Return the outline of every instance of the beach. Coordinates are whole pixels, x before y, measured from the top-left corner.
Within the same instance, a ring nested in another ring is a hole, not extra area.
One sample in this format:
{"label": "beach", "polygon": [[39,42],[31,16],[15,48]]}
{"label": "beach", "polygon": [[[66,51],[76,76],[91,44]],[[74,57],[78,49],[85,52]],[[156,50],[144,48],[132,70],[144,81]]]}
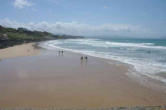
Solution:
{"label": "beach", "polygon": [[0,107],[40,107],[71,108],[101,108],[125,106],[151,106],[166,105],[166,92],[158,90],[145,86],[134,80],[128,77],[128,73],[130,69],[128,65],[112,60],[108,60],[100,58],[89,56],[87,60],[80,60],[80,57],[85,55],[68,51],[65,51],[63,55],[58,53],[59,49],[53,50],[46,50],[34,48],[34,43],[29,43],[0,50],[0,68]]}
{"label": "beach", "polygon": [[0,49],[0,59],[12,58],[24,56],[30,56],[35,55],[39,53],[39,50],[37,49],[35,49],[35,43],[26,43],[28,44],[24,44],[11,47],[3,49]]}

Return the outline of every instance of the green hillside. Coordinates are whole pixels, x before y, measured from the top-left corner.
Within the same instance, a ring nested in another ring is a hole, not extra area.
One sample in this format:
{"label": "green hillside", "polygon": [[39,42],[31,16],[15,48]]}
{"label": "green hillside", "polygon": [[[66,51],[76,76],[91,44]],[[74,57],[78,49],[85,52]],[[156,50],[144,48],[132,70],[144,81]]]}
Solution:
{"label": "green hillside", "polygon": [[12,46],[18,44],[30,42],[35,42],[48,40],[59,39],[77,38],[83,38],[79,36],[63,35],[55,35],[51,33],[47,32],[35,31],[31,31],[27,29],[23,28],[19,28],[17,29],[4,27],[0,25],[0,48],[4,48],[10,46]]}

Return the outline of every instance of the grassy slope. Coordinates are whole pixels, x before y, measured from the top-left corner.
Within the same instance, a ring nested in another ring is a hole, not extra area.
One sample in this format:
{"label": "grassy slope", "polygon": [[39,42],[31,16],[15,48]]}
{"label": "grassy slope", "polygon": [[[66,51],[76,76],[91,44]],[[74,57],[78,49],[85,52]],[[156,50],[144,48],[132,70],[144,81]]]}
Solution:
{"label": "grassy slope", "polygon": [[4,48],[10,46],[17,45],[15,44],[20,44],[26,42],[42,41],[46,40],[59,39],[76,38],[83,38],[79,36],[63,35],[55,35],[51,33],[47,32],[35,31],[31,31],[24,28],[19,28],[17,29],[4,27],[0,26],[0,48]]}

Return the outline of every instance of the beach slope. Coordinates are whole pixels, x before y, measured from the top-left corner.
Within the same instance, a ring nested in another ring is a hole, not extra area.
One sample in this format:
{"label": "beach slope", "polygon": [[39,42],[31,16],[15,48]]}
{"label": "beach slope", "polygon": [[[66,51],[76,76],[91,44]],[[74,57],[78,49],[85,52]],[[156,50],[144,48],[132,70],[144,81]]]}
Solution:
{"label": "beach slope", "polygon": [[[33,44],[31,43],[8,48],[6,49],[0,50],[0,58],[3,58],[5,60],[0,61],[0,107],[43,107],[66,108],[93,108],[121,106],[125,106],[164,105],[166,101],[166,95],[163,91],[159,91],[151,89],[140,84],[131,79],[126,75],[129,71],[128,66],[115,61],[107,60],[94,57],[88,56],[88,60],[80,60],[80,57],[85,55],[69,52],[64,51],[64,54],[59,54],[58,49],[50,51],[48,50],[44,50],[39,54],[39,50],[34,49]],[[6,59],[11,57],[13,59]],[[21,56],[27,56],[25,57],[19,57]]]}

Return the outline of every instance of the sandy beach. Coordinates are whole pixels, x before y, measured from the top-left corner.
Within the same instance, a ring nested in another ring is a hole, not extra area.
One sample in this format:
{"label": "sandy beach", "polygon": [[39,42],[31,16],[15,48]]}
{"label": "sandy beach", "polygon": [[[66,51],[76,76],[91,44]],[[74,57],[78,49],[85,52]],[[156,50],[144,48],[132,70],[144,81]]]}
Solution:
{"label": "sandy beach", "polygon": [[26,43],[28,44],[24,44],[11,47],[3,49],[0,49],[0,59],[12,58],[24,56],[30,56],[35,55],[39,53],[39,50],[37,49],[35,49],[35,43]]}
{"label": "sandy beach", "polygon": [[0,62],[0,107],[45,107],[68,108],[93,108],[123,106],[141,106],[162,105],[166,105],[166,94],[162,91],[149,88],[140,84],[136,81],[130,79],[127,75],[129,69],[127,65],[119,63],[116,63],[116,61],[107,60],[88,56],[88,60],[80,61],[81,54],[70,52],[65,51],[63,55],[58,54],[58,49],[53,51],[36,49],[33,47],[33,43],[29,43],[8,48],[0,50],[0,59],[2,59]]}

